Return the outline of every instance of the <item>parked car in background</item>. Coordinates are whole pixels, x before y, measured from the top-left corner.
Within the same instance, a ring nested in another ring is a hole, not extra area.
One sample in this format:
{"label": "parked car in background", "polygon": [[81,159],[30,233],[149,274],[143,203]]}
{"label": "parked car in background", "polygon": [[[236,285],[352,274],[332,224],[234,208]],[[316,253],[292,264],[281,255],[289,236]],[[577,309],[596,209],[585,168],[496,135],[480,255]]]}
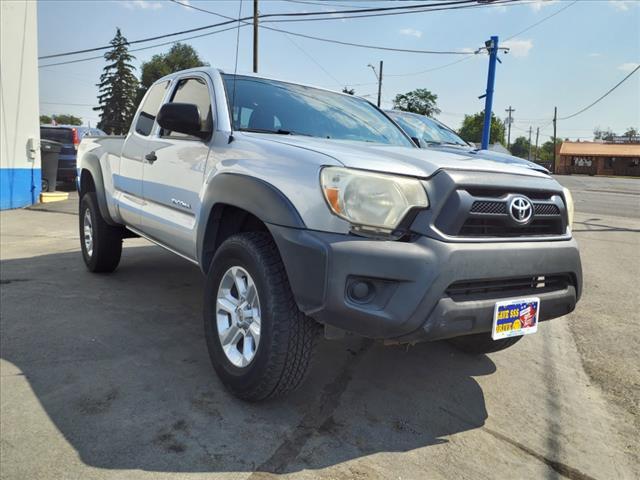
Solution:
{"label": "parked car in background", "polygon": [[103,136],[107,134],[100,129],[80,126],[60,125],[40,125],[40,138],[58,142],[62,144],[62,148],[59,157],[57,182],[70,184],[74,182],[77,174],[76,167],[77,153],[77,149],[80,142],[85,136]]}
{"label": "parked car in background", "polygon": [[452,129],[435,119],[423,115],[396,110],[390,110],[385,112],[405,131],[420,148],[433,149],[455,153],[461,153],[470,154],[483,159],[496,160],[504,163],[525,166],[539,171],[548,173],[547,169],[541,165],[512,155],[504,148],[505,153],[496,150],[495,147],[489,150],[483,150],[465,141]]}

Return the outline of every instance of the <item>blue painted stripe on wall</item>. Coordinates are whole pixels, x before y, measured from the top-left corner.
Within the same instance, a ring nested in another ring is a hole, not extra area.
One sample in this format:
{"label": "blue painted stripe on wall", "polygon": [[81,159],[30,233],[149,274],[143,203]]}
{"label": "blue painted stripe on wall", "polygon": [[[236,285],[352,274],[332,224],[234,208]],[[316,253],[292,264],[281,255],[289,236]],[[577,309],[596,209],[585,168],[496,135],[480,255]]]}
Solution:
{"label": "blue painted stripe on wall", "polygon": [[0,210],[18,208],[30,205],[36,203],[41,190],[41,169],[21,168],[0,168]]}

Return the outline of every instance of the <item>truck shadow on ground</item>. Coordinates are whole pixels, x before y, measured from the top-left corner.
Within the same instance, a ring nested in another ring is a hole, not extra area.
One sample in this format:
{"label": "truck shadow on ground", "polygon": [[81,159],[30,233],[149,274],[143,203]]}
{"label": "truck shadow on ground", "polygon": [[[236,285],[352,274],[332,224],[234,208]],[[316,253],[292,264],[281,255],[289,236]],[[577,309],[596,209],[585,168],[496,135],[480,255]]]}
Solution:
{"label": "truck shadow on ground", "polygon": [[135,469],[164,472],[251,471],[279,473],[322,468],[379,452],[403,452],[445,442],[443,437],[482,426],[487,416],[483,394],[473,376],[491,374],[496,368],[489,358],[462,355],[441,342],[410,347],[387,347],[354,338],[331,342],[322,341],[314,366],[304,387],[286,398],[253,405],[236,400],[224,390],[210,366],[203,337],[201,311],[203,278],[197,268],[153,246],[126,247],[119,270],[112,275],[92,275],[85,271],[78,252],[2,261],[2,358],[21,369],[45,412],[86,465],[108,469]]}

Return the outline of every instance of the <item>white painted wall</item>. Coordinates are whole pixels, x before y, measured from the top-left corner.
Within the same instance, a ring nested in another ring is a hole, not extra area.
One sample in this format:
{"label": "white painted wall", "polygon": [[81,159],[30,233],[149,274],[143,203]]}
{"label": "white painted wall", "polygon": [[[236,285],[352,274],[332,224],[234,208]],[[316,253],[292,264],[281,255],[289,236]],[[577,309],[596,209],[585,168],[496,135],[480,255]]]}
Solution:
{"label": "white painted wall", "polygon": [[37,202],[41,187],[41,166],[39,144],[39,103],[37,49],[37,2],[32,0],[0,0],[0,194],[0,209],[17,208]]}

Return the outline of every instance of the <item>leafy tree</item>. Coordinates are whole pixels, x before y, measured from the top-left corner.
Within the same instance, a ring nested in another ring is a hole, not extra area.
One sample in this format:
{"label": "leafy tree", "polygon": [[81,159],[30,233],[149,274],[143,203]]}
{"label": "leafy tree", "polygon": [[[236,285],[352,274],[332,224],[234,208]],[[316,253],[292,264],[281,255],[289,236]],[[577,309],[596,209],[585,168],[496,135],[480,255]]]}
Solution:
{"label": "leafy tree", "polygon": [[[464,140],[469,142],[480,143],[482,139],[482,135],[484,120],[484,110],[475,114],[464,116],[463,124],[458,133]],[[490,143],[498,143],[505,144],[505,123],[492,113],[491,117],[490,138]]]}
{"label": "leafy tree", "polygon": [[73,115],[67,114],[61,114],[59,115],[53,115],[52,118],[57,124],[68,125],[73,125],[78,126],[82,125],[82,119]]}
{"label": "leafy tree", "polygon": [[100,78],[98,100],[100,105],[93,110],[100,111],[101,119],[97,126],[108,134],[122,134],[127,132],[136,108],[136,95],[138,87],[138,82],[134,74],[135,67],[130,63],[134,58],[128,51],[128,43],[118,27],[115,37],[110,42],[112,48],[104,54],[107,63]]}
{"label": "leafy tree", "polygon": [[175,43],[167,53],[154,55],[149,61],[143,63],[141,67],[141,86],[138,93],[138,100],[141,100],[147,90],[155,81],[164,76],[182,70],[203,66],[208,66],[208,63],[204,62],[193,47],[187,44],[181,43]]}
{"label": "leafy tree", "polygon": [[52,120],[51,116],[46,115],[42,114],[44,115],[40,115],[39,120],[40,118],[40,124],[44,124],[44,125],[53,123],[52,122]]}
{"label": "leafy tree", "polygon": [[594,139],[597,140],[608,141],[612,141],[616,134],[615,132],[608,128],[604,130],[597,126],[595,130],[594,128]]}
{"label": "leafy tree", "polygon": [[638,129],[637,129],[633,127],[630,127],[625,131],[624,136],[626,137],[630,140],[632,140],[639,135]]}
{"label": "leafy tree", "polygon": [[531,146],[529,140],[523,136],[518,136],[514,141],[511,146],[511,151],[512,155],[516,156],[521,158],[528,159],[530,146]]}
{"label": "leafy tree", "polygon": [[354,95],[355,93],[355,89],[353,88],[349,88],[345,86],[342,90],[342,92],[350,95]]}
{"label": "leafy tree", "polygon": [[[538,153],[538,159],[542,162],[551,162],[553,159],[554,148],[553,137],[552,137],[547,141],[539,148]],[[556,145],[561,145],[564,141],[560,138],[556,138]]]}
{"label": "leafy tree", "polygon": [[400,110],[424,115],[432,117],[433,116],[440,113],[441,111],[437,106],[437,95],[426,89],[421,88],[403,94],[399,94],[394,98],[393,103],[394,108]]}

